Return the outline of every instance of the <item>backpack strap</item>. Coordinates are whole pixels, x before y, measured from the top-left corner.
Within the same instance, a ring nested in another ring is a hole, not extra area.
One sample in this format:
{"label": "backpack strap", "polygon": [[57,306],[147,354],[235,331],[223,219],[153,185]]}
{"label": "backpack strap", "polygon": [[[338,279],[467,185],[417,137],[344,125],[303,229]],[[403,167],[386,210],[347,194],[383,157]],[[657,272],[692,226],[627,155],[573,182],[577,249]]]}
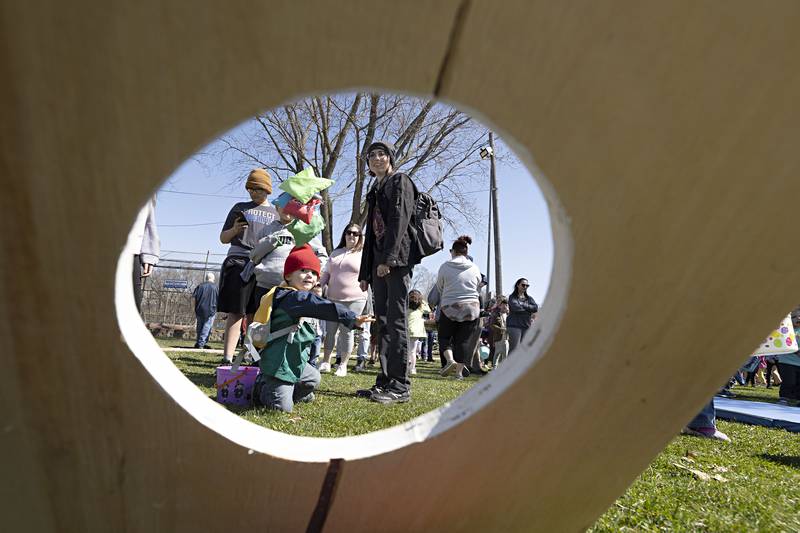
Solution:
{"label": "backpack strap", "polygon": [[241,350],[234,361],[232,368],[233,372],[239,366],[245,353],[249,353],[255,362],[260,360],[260,356],[259,349],[254,345],[253,336],[259,337],[259,344],[263,343],[260,349],[266,347],[272,340],[288,335],[292,336],[299,328],[305,319],[301,318],[299,323],[281,329],[274,332],[271,331],[271,317],[275,293],[278,287],[296,290],[290,287],[277,286],[272,288],[269,292],[262,297],[257,311],[254,316],[253,322],[248,326],[244,341],[245,349]]}

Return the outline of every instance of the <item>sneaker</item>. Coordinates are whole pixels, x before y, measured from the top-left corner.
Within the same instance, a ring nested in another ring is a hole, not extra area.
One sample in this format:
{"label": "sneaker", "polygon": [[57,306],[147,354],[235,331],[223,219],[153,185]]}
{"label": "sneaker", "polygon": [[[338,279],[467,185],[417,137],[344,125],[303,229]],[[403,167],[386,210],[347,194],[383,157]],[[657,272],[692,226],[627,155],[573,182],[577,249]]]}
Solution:
{"label": "sneaker", "polygon": [[212,348],[209,344],[205,344],[203,347],[203,349],[208,350],[212,349]]}
{"label": "sneaker", "polygon": [[371,398],[372,395],[376,393],[382,393],[384,389],[375,385],[369,389],[360,389],[356,391],[356,396],[364,398]]}
{"label": "sneaker", "polygon": [[410,374],[412,375],[416,375],[417,373],[417,372],[416,368],[412,368],[414,369],[411,369]]}
{"label": "sneaker", "polygon": [[309,403],[313,402],[315,398],[315,394],[312,392],[310,393],[304,397],[298,399],[295,403]]}
{"label": "sneaker", "polygon": [[335,376],[340,377],[346,377],[347,375],[347,369],[346,365],[342,364],[340,364],[337,368],[334,374]]}
{"label": "sneaker", "polygon": [[364,360],[359,360],[361,361],[357,361],[357,363],[354,368],[354,372],[362,372],[366,370],[366,364]]}
{"label": "sneaker", "polygon": [[469,368],[469,372],[478,376],[481,376],[486,374],[489,373],[482,368],[478,367],[479,368]]}
{"label": "sneaker", "polygon": [[321,362],[319,366],[319,369],[318,369],[320,373],[326,372],[330,372],[331,371],[331,367],[330,363],[325,362]]}
{"label": "sneaker", "polygon": [[702,438],[708,438],[722,441],[727,442],[731,442],[731,439],[724,433],[714,428],[702,428],[697,430],[687,427],[685,427],[681,432],[682,434],[687,435],[694,436]]}
{"label": "sneaker", "polygon": [[380,403],[385,405],[399,403],[405,403],[410,401],[410,393],[407,391],[400,393],[392,391],[385,391],[381,392],[376,392],[371,395],[370,400],[374,402]]}
{"label": "sneaker", "polygon": [[192,348],[195,349],[199,349],[202,347],[197,343],[195,343]]}
{"label": "sneaker", "polygon": [[777,403],[783,405],[789,405],[789,400],[785,398],[780,398]]}
{"label": "sneaker", "polygon": [[457,363],[454,361],[450,361],[444,366],[440,372],[440,376],[444,377],[447,376],[456,371]]}

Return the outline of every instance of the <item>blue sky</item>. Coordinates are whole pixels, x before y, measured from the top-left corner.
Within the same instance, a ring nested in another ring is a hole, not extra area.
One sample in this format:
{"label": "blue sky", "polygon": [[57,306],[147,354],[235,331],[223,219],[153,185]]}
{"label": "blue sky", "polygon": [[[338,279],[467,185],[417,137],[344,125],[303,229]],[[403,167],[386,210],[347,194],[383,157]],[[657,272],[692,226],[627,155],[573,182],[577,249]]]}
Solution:
{"label": "blue sky", "polygon": [[[211,163],[191,157],[167,178],[158,193],[156,216],[161,242],[162,258],[191,259],[205,258],[206,251],[211,251],[211,262],[222,262],[228,246],[220,243],[219,234],[224,220],[230,208],[235,202],[248,200],[243,183],[231,184],[232,176],[242,175],[242,166],[224,161]],[[525,276],[531,283],[530,294],[541,304],[549,285],[553,259],[553,242],[547,205],[531,174],[519,163],[512,165],[498,163],[497,170],[502,251],[501,249],[504,292],[509,294],[516,279]],[[486,272],[487,238],[488,227],[479,228],[463,227],[461,232],[473,236],[473,244],[469,249],[481,271]],[[486,186],[478,186],[472,195],[483,220],[488,220],[488,191],[489,181],[489,164],[486,160]],[[334,210],[334,244],[349,216],[344,204]],[[422,265],[435,274],[441,264],[449,258],[449,254],[445,251],[423,260]],[[446,250],[457,235],[448,229],[446,233]],[[494,288],[494,260],[492,259],[491,287]],[[244,123],[228,133],[248,126]]]}

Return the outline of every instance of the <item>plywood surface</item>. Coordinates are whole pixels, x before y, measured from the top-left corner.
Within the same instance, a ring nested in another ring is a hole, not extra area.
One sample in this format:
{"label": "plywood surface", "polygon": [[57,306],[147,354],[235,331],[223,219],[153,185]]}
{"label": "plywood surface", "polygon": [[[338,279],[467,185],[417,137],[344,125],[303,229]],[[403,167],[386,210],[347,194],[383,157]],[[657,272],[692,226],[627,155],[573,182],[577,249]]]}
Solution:
{"label": "plywood surface", "polygon": [[[539,342],[550,347],[522,377],[493,403],[438,437],[381,456],[345,462],[325,531],[576,531],[591,525],[798,299],[781,288],[800,256],[787,232],[798,193],[798,71],[800,9],[795,2],[667,2],[346,2],[159,3],[10,3],[2,7],[2,211],[0,282],[4,301],[0,318],[7,386],[1,387],[3,478],[17,480],[17,491],[3,492],[3,515],[35,529],[162,531],[244,529],[304,531],[316,502],[327,465],[280,460],[242,448],[193,420],[163,392],[121,341],[113,307],[116,261],[137,208],[171,171],[205,142],[258,110],[312,92],[372,86],[425,94],[440,86],[440,96],[478,111],[547,176],[557,226],[570,231],[555,264],[572,274],[555,280],[552,294],[564,296],[563,317],[543,317]],[[475,449],[490,439],[498,445],[498,459],[477,461]],[[494,510],[473,504],[478,494],[499,494]],[[450,55],[445,54],[459,7],[462,15]]]}

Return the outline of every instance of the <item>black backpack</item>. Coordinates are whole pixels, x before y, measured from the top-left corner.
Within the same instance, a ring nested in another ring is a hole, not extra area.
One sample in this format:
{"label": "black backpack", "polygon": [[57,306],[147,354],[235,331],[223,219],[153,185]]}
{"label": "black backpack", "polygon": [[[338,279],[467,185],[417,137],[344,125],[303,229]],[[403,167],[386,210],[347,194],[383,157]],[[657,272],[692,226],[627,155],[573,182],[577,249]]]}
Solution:
{"label": "black backpack", "polygon": [[440,251],[444,248],[443,225],[441,220],[442,216],[435,200],[428,194],[418,190],[413,180],[410,180],[414,186],[415,208],[411,223],[415,236],[416,247],[420,257],[420,259],[434,254]]}

